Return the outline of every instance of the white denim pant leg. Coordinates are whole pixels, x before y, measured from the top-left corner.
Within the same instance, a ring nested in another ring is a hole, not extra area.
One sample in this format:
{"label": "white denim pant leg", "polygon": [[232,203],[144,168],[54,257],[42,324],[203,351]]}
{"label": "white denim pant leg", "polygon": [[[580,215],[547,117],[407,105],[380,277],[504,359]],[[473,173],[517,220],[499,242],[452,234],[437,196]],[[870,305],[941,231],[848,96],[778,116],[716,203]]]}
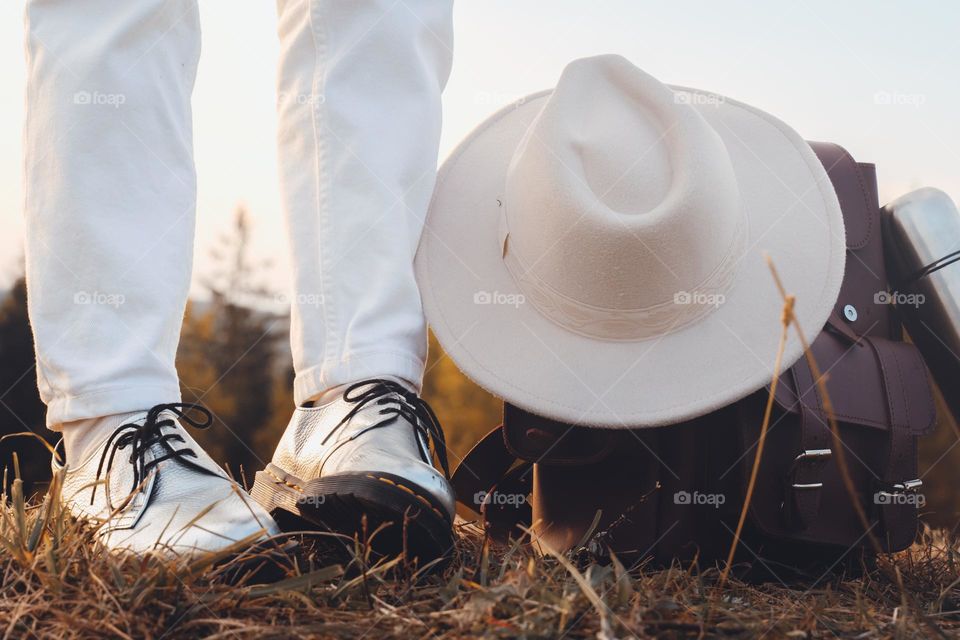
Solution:
{"label": "white denim pant leg", "polygon": [[452,51],[452,0],[278,0],[281,53],[278,88],[281,189],[292,249],[295,293],[292,308],[292,345],[296,375],[295,398],[299,404],[328,388],[373,376],[392,375],[420,385],[426,352],[426,330],[412,265],[435,177],[441,118],[440,95],[450,70]]}
{"label": "white denim pant leg", "polygon": [[28,71],[25,158],[26,269],[30,313],[37,346],[37,373],[41,397],[48,406],[47,425],[142,409],[180,398],[174,359],[190,280],[194,232],[195,192],[190,99],[200,47],[198,12],[195,0],[29,0],[26,5]]}
{"label": "white denim pant leg", "polygon": [[[190,99],[201,42],[196,0],[29,0],[27,7],[28,77],[25,141],[28,286],[31,318],[36,337],[40,393],[48,408],[48,425],[134,410],[180,398],[174,362],[191,272],[195,201]],[[425,353],[425,327],[412,265],[434,179],[440,123],[440,94],[450,68],[452,0],[280,0],[280,119],[281,189],[292,244],[295,286],[292,339],[298,403],[331,386],[375,375],[394,375],[419,384]]]}

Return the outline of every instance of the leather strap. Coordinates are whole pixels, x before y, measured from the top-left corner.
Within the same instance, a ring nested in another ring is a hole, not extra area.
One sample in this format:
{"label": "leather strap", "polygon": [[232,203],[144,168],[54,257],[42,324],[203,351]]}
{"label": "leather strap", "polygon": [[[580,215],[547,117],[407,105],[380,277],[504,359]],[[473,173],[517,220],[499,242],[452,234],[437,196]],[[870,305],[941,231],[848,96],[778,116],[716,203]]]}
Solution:
{"label": "leather strap", "polygon": [[823,471],[825,464],[831,457],[831,436],[829,424],[823,420],[820,394],[810,368],[805,359],[801,359],[791,369],[797,394],[800,417],[799,450],[787,475],[786,498],[784,502],[786,520],[791,527],[802,530],[808,528],[819,515],[823,484]]}
{"label": "leather strap", "polygon": [[[800,418],[799,449],[787,476],[784,512],[788,525],[798,530],[808,529],[819,515],[822,496],[825,464],[832,458],[832,436],[817,384],[804,357],[791,368]],[[866,247],[875,229],[878,216],[878,205],[871,200],[862,171],[865,166],[859,165],[846,150],[836,144],[811,142],[811,146],[827,172],[843,210],[848,250],[855,251]],[[835,308],[824,328],[852,344],[859,343],[860,337],[855,328],[843,320]]]}
{"label": "leather strap", "polygon": [[908,368],[907,359],[916,357],[915,347],[908,343],[866,339],[876,356],[883,376],[885,393],[890,420],[890,428],[887,449],[878,490],[872,497],[877,506],[887,548],[901,548],[911,544],[916,534],[918,503],[916,489],[920,487],[917,466],[917,439],[910,428],[910,400],[903,382],[899,379]]}
{"label": "leather strap", "polygon": [[880,232],[879,205],[873,188],[876,183],[875,173],[872,166],[866,163],[859,163],[842,147],[834,143],[810,142],[810,146],[824,167],[830,179],[844,214],[845,230],[847,249],[858,250],[867,246],[874,234]]}

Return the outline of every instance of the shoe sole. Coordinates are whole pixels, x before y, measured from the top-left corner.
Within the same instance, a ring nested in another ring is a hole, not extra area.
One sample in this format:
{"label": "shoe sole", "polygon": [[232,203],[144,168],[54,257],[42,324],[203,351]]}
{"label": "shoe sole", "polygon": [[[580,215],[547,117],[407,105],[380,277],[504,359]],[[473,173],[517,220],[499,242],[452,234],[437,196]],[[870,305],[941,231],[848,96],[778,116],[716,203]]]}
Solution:
{"label": "shoe sole", "polygon": [[[420,565],[451,555],[453,546],[452,524],[442,507],[430,494],[411,482],[393,474],[368,472],[346,473],[304,481],[269,463],[264,470],[257,473],[250,495],[280,522],[282,528],[299,527],[303,530],[319,530],[355,536],[361,541],[369,540],[370,546],[376,553],[391,557],[403,554],[410,560],[416,559]],[[292,523],[284,514],[291,514],[296,517]]]}
{"label": "shoe sole", "polygon": [[271,584],[293,575],[301,552],[300,545],[294,540],[270,539],[253,544],[250,548],[232,555],[214,564],[212,575],[224,583],[236,586],[243,586]]}

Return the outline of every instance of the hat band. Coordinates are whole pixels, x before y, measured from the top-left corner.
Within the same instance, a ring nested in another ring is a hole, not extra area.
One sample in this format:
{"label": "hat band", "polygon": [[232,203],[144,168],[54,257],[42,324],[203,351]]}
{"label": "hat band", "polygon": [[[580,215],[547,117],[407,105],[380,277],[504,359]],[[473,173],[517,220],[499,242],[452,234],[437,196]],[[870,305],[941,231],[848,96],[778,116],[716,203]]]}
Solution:
{"label": "hat band", "polygon": [[745,217],[740,217],[730,248],[713,272],[698,285],[675,293],[672,300],[639,309],[612,309],[592,306],[573,299],[557,291],[529,269],[515,252],[510,252],[505,217],[501,216],[501,226],[503,262],[523,293],[527,296],[539,313],[566,330],[588,337],[610,341],[638,341],[667,335],[692,324],[710,314],[722,305],[735,280],[737,267],[747,248],[748,231]]}

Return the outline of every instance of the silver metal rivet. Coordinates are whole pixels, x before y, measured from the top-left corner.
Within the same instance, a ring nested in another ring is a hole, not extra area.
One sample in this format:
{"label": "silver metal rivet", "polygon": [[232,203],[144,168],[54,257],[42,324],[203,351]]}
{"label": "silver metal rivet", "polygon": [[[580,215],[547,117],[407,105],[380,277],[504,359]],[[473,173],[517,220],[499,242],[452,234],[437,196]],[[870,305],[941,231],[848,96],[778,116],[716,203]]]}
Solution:
{"label": "silver metal rivet", "polygon": [[858,313],[855,307],[850,304],[845,305],[843,310],[845,318],[850,322],[855,322],[858,317]]}

